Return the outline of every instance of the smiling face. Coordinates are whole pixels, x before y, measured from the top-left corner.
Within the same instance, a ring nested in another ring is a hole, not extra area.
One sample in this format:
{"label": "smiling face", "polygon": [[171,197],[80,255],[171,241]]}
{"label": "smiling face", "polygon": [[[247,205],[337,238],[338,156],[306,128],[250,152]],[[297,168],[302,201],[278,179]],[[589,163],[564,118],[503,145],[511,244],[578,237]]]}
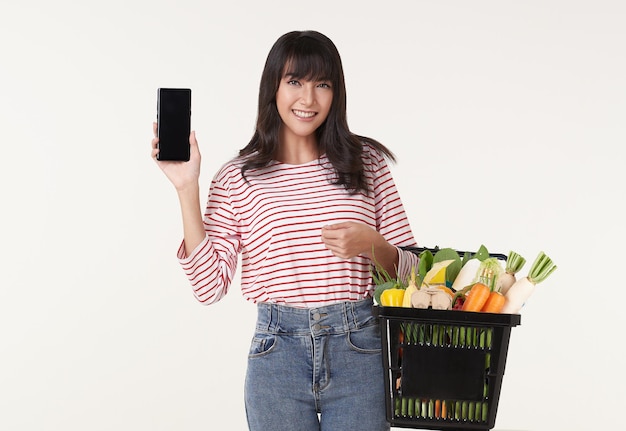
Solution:
{"label": "smiling face", "polygon": [[310,139],[315,139],[315,132],[325,121],[329,113],[333,99],[333,90],[329,80],[313,80],[294,77],[291,73],[286,73],[281,80],[276,95],[276,106],[283,123],[282,137],[286,141],[295,141],[303,138]]}
{"label": "smiling face", "polygon": [[243,156],[258,157],[264,161],[271,159],[286,162],[286,160],[310,160],[328,152],[327,146],[336,147],[337,137],[349,134],[346,117],[346,92],[341,59],[333,42],[321,33],[310,31],[294,31],[281,36],[272,47],[266,61],[261,78],[259,90],[257,123],[255,133],[248,145],[239,152]]}

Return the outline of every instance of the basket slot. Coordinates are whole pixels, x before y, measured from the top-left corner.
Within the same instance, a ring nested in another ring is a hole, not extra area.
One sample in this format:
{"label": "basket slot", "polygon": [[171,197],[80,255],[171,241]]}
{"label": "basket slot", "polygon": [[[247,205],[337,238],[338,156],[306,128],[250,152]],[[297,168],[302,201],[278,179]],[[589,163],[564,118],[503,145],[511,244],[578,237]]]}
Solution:
{"label": "basket slot", "polygon": [[412,420],[419,419],[431,421],[438,424],[466,424],[471,423],[484,425],[489,419],[489,403],[485,401],[480,401],[476,402],[461,400],[449,400],[433,399],[414,397],[397,397],[395,400],[395,414],[396,418],[401,418],[405,420]]}
{"label": "basket slot", "polygon": [[404,351],[404,361],[411,364],[410,368],[405,366],[402,371],[401,392],[403,396],[417,396],[425,398],[440,399],[455,398],[482,402],[484,391],[486,353],[481,350],[460,349],[451,354],[450,349],[437,347],[425,348],[421,346],[407,346]]}

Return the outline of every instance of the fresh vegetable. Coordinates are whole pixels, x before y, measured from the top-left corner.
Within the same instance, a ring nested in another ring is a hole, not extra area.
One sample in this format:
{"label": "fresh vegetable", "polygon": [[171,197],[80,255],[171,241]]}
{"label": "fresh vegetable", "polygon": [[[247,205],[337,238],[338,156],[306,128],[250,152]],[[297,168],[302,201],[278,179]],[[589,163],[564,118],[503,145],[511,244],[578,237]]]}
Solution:
{"label": "fresh vegetable", "polygon": [[432,287],[423,287],[411,294],[411,307],[416,308],[426,309],[428,308],[444,310],[451,308],[454,295],[450,288],[443,286],[436,286]]}
{"label": "fresh vegetable", "polygon": [[[374,299],[377,304],[382,305],[381,296],[384,291],[390,289],[395,288],[404,290],[404,285],[398,276],[392,277],[383,267],[379,265],[374,257],[373,260],[374,265],[372,266],[371,271],[372,278],[375,286],[374,293]],[[372,248],[372,255],[374,256],[374,250]]]}
{"label": "fresh vegetable", "polygon": [[466,286],[460,290],[454,293],[454,295],[452,301],[452,309],[458,310],[462,310],[467,295],[469,291],[473,286],[473,283]]}
{"label": "fresh vegetable", "polygon": [[464,301],[465,301],[465,296],[459,295],[455,295],[454,299],[453,300],[452,307],[450,307],[454,310],[462,310]]}
{"label": "fresh vegetable", "polygon": [[430,269],[432,267],[433,263],[434,256],[430,250],[425,250],[420,253],[419,257],[418,268],[418,274],[420,279],[423,280],[426,274]]}
{"label": "fresh vegetable", "polygon": [[480,272],[481,263],[490,257],[488,250],[484,245],[481,245],[477,252],[473,254],[466,252],[463,257],[462,262],[462,266],[451,287],[456,293],[468,286],[470,286],[478,280],[478,276]]}
{"label": "fresh vegetable", "polygon": [[486,301],[480,311],[482,312],[495,313],[500,313],[504,306],[505,302],[505,297],[500,292],[492,291],[489,295]]}
{"label": "fresh vegetable", "polygon": [[430,285],[437,284],[445,284],[447,276],[446,273],[449,266],[456,261],[452,259],[448,259],[434,263],[428,271],[423,279],[422,284]]}
{"label": "fresh vegetable", "polygon": [[490,257],[483,260],[479,268],[479,275],[475,282],[480,282],[488,286],[491,291],[495,291],[496,287],[497,281],[501,274],[504,270],[500,262],[497,258]]}
{"label": "fresh vegetable", "polygon": [[386,289],[381,293],[380,298],[380,304],[383,306],[391,306],[400,307],[402,306],[405,293],[405,289],[393,287],[393,288]]}
{"label": "fresh vegetable", "polygon": [[437,251],[433,258],[433,266],[439,262],[452,260],[452,262],[446,265],[445,276],[445,282],[446,286],[451,287],[453,282],[456,278],[459,272],[462,267],[462,262],[460,257],[457,251],[451,248],[444,248]]}
{"label": "fresh vegetable", "polygon": [[452,301],[454,294],[451,289],[444,286],[438,286],[434,289],[438,290],[431,296],[431,307],[434,309],[438,309],[443,310],[450,309],[452,305]]}
{"label": "fresh vegetable", "polygon": [[481,246],[478,250],[474,255],[473,258],[475,258],[482,262],[484,260],[490,257],[489,253],[487,249],[484,245],[481,245]]}
{"label": "fresh vegetable", "polygon": [[389,281],[378,284],[377,282],[374,292],[374,299],[377,304],[381,304],[382,305],[381,301],[381,297],[382,293],[386,290],[397,286],[396,282],[392,281]]}
{"label": "fresh vegetable", "polygon": [[426,289],[419,289],[411,295],[411,305],[413,308],[426,309],[430,306],[431,300],[431,296]]}
{"label": "fresh vegetable", "polygon": [[510,251],[506,262],[505,271],[500,276],[497,282],[497,287],[496,289],[504,295],[510,288],[516,280],[516,275],[526,263],[526,259],[514,251]]}
{"label": "fresh vegetable", "polygon": [[464,302],[462,308],[463,311],[479,312],[487,300],[491,291],[489,287],[485,284],[480,282],[476,282],[471,288],[467,294]]}
{"label": "fresh vegetable", "polygon": [[411,276],[407,287],[404,294],[402,306],[410,308],[412,306],[411,302],[413,293],[417,292],[418,290],[416,283],[416,278],[415,267],[413,267],[411,272]]}
{"label": "fresh vegetable", "polygon": [[535,260],[527,276],[519,279],[510,287],[505,295],[505,303],[501,313],[518,313],[521,308],[534,291],[537,284],[543,281],[558,268],[542,250]]}
{"label": "fresh vegetable", "polygon": [[459,291],[475,282],[481,263],[480,259],[473,258],[465,262],[465,263],[458,274],[452,285],[452,289],[455,291]]}

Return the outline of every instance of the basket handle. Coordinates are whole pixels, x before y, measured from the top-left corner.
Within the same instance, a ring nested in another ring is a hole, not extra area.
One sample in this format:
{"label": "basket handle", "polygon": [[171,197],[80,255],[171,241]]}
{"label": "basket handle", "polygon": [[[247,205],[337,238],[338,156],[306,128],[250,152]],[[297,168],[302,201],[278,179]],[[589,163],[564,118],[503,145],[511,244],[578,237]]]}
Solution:
{"label": "basket handle", "polygon": [[[401,249],[404,250],[409,251],[418,255],[427,250],[434,254],[441,249],[437,245],[433,248],[426,247],[408,246],[402,246]],[[500,260],[507,261],[507,255],[499,253],[489,253],[489,256]],[[459,256],[463,257],[467,252],[471,256],[475,255],[475,252],[469,252],[456,250]]]}

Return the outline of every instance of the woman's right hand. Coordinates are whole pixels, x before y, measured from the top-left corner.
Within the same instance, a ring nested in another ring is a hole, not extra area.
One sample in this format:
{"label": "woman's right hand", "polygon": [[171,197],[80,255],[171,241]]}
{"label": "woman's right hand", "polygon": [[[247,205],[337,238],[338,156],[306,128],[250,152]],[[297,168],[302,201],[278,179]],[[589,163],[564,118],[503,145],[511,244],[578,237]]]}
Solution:
{"label": "woman's right hand", "polygon": [[158,146],[157,127],[157,123],[153,121],[153,131],[154,137],[152,140],[152,150],[151,155],[153,159],[178,191],[184,190],[190,186],[197,187],[200,171],[200,166],[201,156],[198,148],[198,144],[195,135],[195,131],[192,131],[189,137],[190,149],[190,159],[188,162],[174,161],[160,161],[156,158],[159,151]]}

